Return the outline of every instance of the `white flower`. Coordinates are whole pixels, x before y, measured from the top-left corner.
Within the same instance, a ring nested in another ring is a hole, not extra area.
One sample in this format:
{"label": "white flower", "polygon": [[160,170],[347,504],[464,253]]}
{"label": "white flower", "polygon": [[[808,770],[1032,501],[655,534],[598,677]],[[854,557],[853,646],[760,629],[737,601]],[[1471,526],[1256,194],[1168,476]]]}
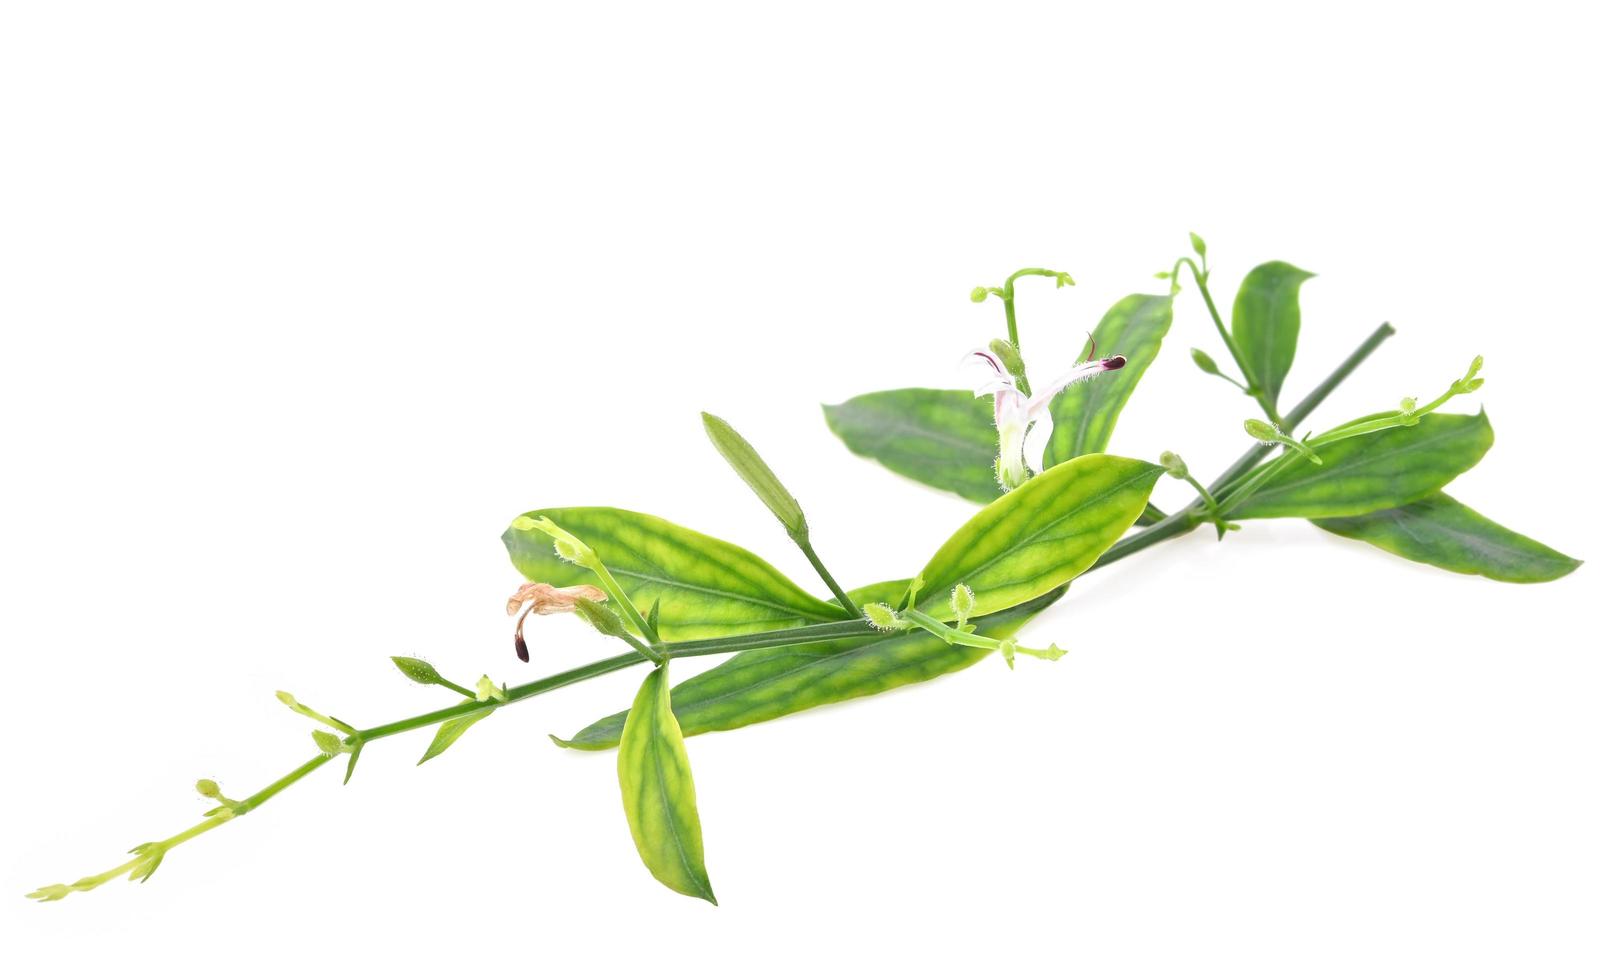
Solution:
{"label": "white flower", "polygon": [[1038,473],[1044,469],[1043,459],[1053,426],[1049,405],[1054,396],[1065,388],[1103,373],[1120,369],[1127,364],[1123,355],[1085,361],[1030,397],[1023,395],[1013,377],[993,354],[984,350],[973,350],[967,360],[986,365],[991,371],[994,378],[973,390],[976,397],[993,394],[999,450],[995,465],[996,476],[1002,488],[1010,491],[1025,482],[1031,470]]}

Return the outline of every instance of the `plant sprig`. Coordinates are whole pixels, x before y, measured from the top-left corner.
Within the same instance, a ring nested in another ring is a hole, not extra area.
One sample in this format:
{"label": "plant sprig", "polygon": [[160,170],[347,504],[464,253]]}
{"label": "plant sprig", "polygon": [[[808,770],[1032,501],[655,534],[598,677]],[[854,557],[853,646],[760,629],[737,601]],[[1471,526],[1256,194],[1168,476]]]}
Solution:
{"label": "plant sprig", "polygon": [[[1298,517],[1438,567],[1516,581],[1545,581],[1569,573],[1580,563],[1506,529],[1442,494],[1441,487],[1480,459],[1491,441],[1486,418],[1438,414],[1445,403],[1481,388],[1481,357],[1439,397],[1294,437],[1309,415],[1395,331],[1383,324],[1286,414],[1276,409],[1299,329],[1298,288],[1309,274],[1280,261],[1259,265],[1244,278],[1229,330],[1210,292],[1206,242],[1190,234],[1195,257],[1182,257],[1164,277],[1173,281],[1188,267],[1243,381],[1227,376],[1205,352],[1190,349],[1196,365],[1244,390],[1268,417],[1245,423],[1254,444],[1210,483],[1201,483],[1176,453],[1163,453],[1159,465],[1103,453],[1117,417],[1172,322],[1171,297],[1133,295],[1118,303],[1090,336],[1083,362],[1036,398],[1026,376],[1015,307],[1015,285],[1024,276],[1053,278],[1058,288],[1074,283],[1068,274],[1044,268],[1019,269],[1000,286],[973,289],[972,301],[1001,298],[1009,335],[978,352],[997,372],[992,410],[966,393],[923,389],[876,393],[830,409],[829,424],[855,449],[932,486],[959,490],[983,506],[911,577],[846,590],[821,560],[800,503],[751,444],[723,419],[705,413],[701,419],[713,446],[784,528],[832,597],[821,600],[749,551],[648,515],[605,508],[536,509],[515,519],[503,537],[514,563],[528,580],[510,601],[518,659],[531,659],[522,628],[528,614],[573,613],[603,635],[627,643],[627,651],[523,684],[496,683],[485,671],[475,685],[456,684],[420,657],[391,658],[404,677],[458,699],[433,710],[363,729],[278,692],[281,703],[320,726],[312,731],[318,753],[250,796],[232,800],[209,778],[195,784],[210,806],[200,821],[172,836],[140,845],[109,871],[35,890],[28,897],[51,902],[122,876],[146,882],[172,850],[259,807],[339,756],[347,783],[367,745],[410,731],[435,730],[419,764],[435,758],[493,713],[550,692],[636,666],[649,666],[632,706],[556,743],[574,749],[619,748],[619,788],[635,845],[648,870],[669,888],[714,903],[685,738],[703,731],[725,730],[947,674],[996,653],[1011,667],[1019,654],[1054,661],[1064,649],[1023,645],[1014,635],[1079,577],[1209,523],[1220,538],[1249,518]],[[980,478],[1041,431],[1050,439],[1045,464],[1010,459],[1003,487]],[[1168,514],[1148,502],[1162,474],[1188,483],[1197,497]],[[725,654],[736,657],[669,688],[672,660]],[[1102,396],[1081,398],[1079,385],[1117,385]],[[1100,343],[1126,347],[1096,361]]]}

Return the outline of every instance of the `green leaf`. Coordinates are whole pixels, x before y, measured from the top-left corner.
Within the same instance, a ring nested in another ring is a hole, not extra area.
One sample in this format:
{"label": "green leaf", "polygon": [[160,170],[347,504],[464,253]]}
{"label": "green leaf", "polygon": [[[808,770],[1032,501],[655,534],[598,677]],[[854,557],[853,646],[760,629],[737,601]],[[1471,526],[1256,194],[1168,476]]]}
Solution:
{"label": "green leaf", "polygon": [[[418,766],[439,755],[449,748],[472,726],[496,710],[492,704],[479,711],[471,712],[440,724],[433,739],[422,757],[417,761]],[[478,703],[475,699],[468,699],[462,704],[473,704]]]}
{"label": "green leaf", "polygon": [[[579,507],[527,512],[528,518],[546,516],[593,548],[637,608],[660,602],[660,634],[664,640],[686,640],[836,621],[847,616],[839,607],[810,595],[761,558],[740,547],[645,514],[612,508]],[[537,529],[522,530],[512,526],[502,537],[514,565],[527,579],[563,586],[595,582],[591,572],[555,557],[552,539]]]}
{"label": "green leaf", "polygon": [[619,739],[618,772],[625,812],[638,853],[655,878],[676,892],[717,904],[704,865],[703,843],[693,781],[682,733],[673,712],[667,682],[667,665],[653,669],[640,687]]}
{"label": "green leaf", "polygon": [[1138,382],[1156,356],[1173,319],[1172,297],[1136,294],[1123,298],[1107,312],[1093,333],[1094,344],[1086,343],[1078,360],[1088,360],[1093,349],[1102,357],[1120,354],[1127,356],[1126,367],[1088,382],[1068,387],[1053,398],[1050,409],[1054,425],[1044,455],[1046,468],[1081,455],[1105,451],[1118,418]]}
{"label": "green leaf", "polygon": [[1321,518],[1355,516],[1409,503],[1436,491],[1477,463],[1492,445],[1493,433],[1485,413],[1473,416],[1436,413],[1424,417],[1414,426],[1392,428],[1318,447],[1322,466],[1300,456],[1225,516],[1238,519],[1290,517]]}
{"label": "green leaf", "polygon": [[917,608],[940,619],[955,620],[949,597],[956,584],[966,584],[977,594],[974,615],[980,616],[1014,606],[1061,587],[1085,570],[1127,530],[1142,513],[1155,483],[1165,472],[1162,467],[1139,460],[1092,453],[1052,467],[979,511],[937,551],[920,574],[925,586]]}
{"label": "green leaf", "polygon": [[978,503],[988,503],[1001,495],[993,467],[999,450],[992,396],[976,397],[967,391],[912,388],[863,394],[838,405],[823,406],[828,426],[852,452],[875,460],[900,475]]}
{"label": "green leaf", "polygon": [[1284,380],[1294,359],[1301,319],[1298,296],[1301,284],[1314,275],[1281,261],[1273,261],[1257,266],[1247,274],[1236,295],[1232,318],[1232,334],[1251,379],[1260,387],[1268,403],[1275,407]]}
{"label": "green leaf", "polygon": [[1547,582],[1566,576],[1583,563],[1500,525],[1440,491],[1399,507],[1390,508],[1359,516],[1313,521],[1317,526],[1344,537],[1364,541],[1402,557],[1458,573],[1479,575],[1498,581],[1526,583]]}
{"label": "green leaf", "polygon": [[721,455],[781,523],[791,537],[800,538],[808,534],[807,522],[798,502],[749,443],[725,421],[719,417],[702,412],[703,425],[710,440]]}
{"label": "green leaf", "polygon": [[[951,645],[925,631],[919,630],[783,648],[747,651],[678,685],[672,692],[672,707],[685,736],[734,729],[829,704],[871,695],[964,669],[984,658],[991,651]],[[982,635],[1005,639],[1061,596],[1059,590],[1022,605],[970,623]],[[584,750],[599,750],[617,746],[628,712],[621,712],[592,723],[568,740],[553,739],[560,746]],[[900,580],[851,591],[851,598],[861,605],[879,602],[893,603],[904,595],[908,582]]]}

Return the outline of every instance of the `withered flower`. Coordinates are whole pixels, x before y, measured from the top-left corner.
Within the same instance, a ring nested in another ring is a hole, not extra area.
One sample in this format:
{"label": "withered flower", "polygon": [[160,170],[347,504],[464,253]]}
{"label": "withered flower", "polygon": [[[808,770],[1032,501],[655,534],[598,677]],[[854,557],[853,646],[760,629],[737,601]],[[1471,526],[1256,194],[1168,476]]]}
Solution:
{"label": "withered flower", "polygon": [[529,582],[524,584],[507,600],[507,615],[518,615],[515,631],[515,649],[520,660],[527,663],[531,657],[523,636],[523,624],[529,614],[547,615],[574,611],[580,598],[602,603],[607,598],[604,592],[596,586],[585,584],[566,587],[558,587],[545,583]]}

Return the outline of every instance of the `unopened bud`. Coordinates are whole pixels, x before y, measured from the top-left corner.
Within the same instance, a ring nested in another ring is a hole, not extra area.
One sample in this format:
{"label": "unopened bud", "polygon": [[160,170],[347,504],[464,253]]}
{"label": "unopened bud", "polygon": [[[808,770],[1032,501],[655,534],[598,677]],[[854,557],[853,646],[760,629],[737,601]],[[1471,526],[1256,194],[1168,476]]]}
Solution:
{"label": "unopened bud", "polygon": [[1024,363],[1017,348],[1004,339],[995,339],[990,342],[989,349],[1000,362],[1005,371],[1015,378],[1021,377],[1026,374]]}
{"label": "unopened bud", "polygon": [[1063,272],[1057,272],[1055,275],[1055,284],[1058,289],[1064,286],[1070,285],[1075,286],[1075,281],[1070,274]]}
{"label": "unopened bud", "polygon": [[443,680],[441,676],[431,664],[424,660],[411,657],[395,656],[390,659],[400,671],[409,679],[417,683],[425,685],[433,685],[440,684]]}
{"label": "unopened bud", "polygon": [[951,598],[951,606],[957,618],[958,626],[965,626],[976,605],[975,594],[971,588],[962,582],[952,589]]}
{"label": "unopened bud", "polygon": [[1168,451],[1163,451],[1159,458],[1160,465],[1167,471],[1168,475],[1178,479],[1187,479],[1189,473],[1186,463],[1178,454]]}
{"label": "unopened bud", "polygon": [[329,732],[319,729],[312,732],[312,736],[319,750],[328,755],[338,755],[344,751],[344,744],[339,737]]}
{"label": "unopened bud", "polygon": [[892,631],[900,629],[905,625],[890,607],[882,603],[869,603],[862,607],[864,614],[871,625],[880,630],[887,631]]}
{"label": "unopened bud", "polygon": [[1206,243],[1199,235],[1191,231],[1189,235],[1192,247],[1197,255],[1204,258],[1206,254]]}
{"label": "unopened bud", "polygon": [[1417,403],[1415,397],[1406,397],[1401,400],[1400,405],[1400,410],[1402,413],[1409,414],[1415,410]]}
{"label": "unopened bud", "polygon": [[988,288],[981,286],[973,288],[969,295],[971,302],[976,303],[983,303],[989,294]]}
{"label": "unopened bud", "polygon": [[1274,426],[1267,422],[1256,419],[1249,419],[1244,422],[1244,428],[1248,435],[1261,442],[1275,444],[1281,441],[1282,433]]}
{"label": "unopened bud", "polygon": [[195,789],[201,796],[212,799],[221,799],[220,785],[215,781],[210,779],[199,779],[195,785]]}
{"label": "unopened bud", "polygon": [[1214,359],[1207,353],[1197,348],[1191,348],[1190,355],[1196,366],[1205,373],[1212,375],[1221,375],[1220,370]]}
{"label": "unopened bud", "polygon": [[608,605],[586,598],[577,599],[575,609],[576,614],[599,632],[605,635],[621,638],[628,636],[626,628],[619,614]]}
{"label": "unopened bud", "polygon": [[1008,669],[1014,670],[1015,660],[1017,649],[1017,645],[1014,639],[1007,638],[1002,640],[998,649],[1005,661]]}

